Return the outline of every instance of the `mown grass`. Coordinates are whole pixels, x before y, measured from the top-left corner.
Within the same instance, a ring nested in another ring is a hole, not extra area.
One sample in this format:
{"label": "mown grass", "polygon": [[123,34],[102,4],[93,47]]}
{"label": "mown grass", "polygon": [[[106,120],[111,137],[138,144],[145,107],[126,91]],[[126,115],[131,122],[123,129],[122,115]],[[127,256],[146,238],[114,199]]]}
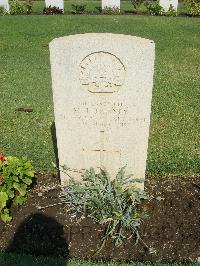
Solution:
{"label": "mown grass", "polygon": [[[139,266],[154,266],[152,265],[159,266],[180,266],[184,264],[178,263],[149,263],[151,262],[143,263],[127,263],[123,262],[119,263],[115,262],[103,262],[91,261],[72,259],[68,261],[65,259],[61,258],[39,257],[33,257],[29,255],[22,255],[12,254],[0,253],[0,266],[53,266],[128,266],[132,265]],[[189,263],[186,265],[193,266],[197,266],[200,264],[196,263]]]}
{"label": "mown grass", "polygon": [[[152,175],[179,174],[186,174],[199,173],[200,166],[199,159],[199,132],[200,126],[199,121],[200,55],[200,36],[199,32],[200,24],[200,19],[184,18],[173,18],[142,16],[63,16],[12,16],[0,17],[0,142],[0,150],[4,149],[6,154],[19,155],[26,155],[33,161],[37,170],[43,171],[52,170],[51,162],[56,160],[53,145],[51,127],[54,120],[48,45],[51,40],[57,37],[73,34],[89,32],[109,32],[134,35],[154,40],[156,45],[156,54],[151,123],[147,167],[147,174]],[[33,108],[33,112],[27,113],[15,111],[21,107],[28,107]]]}

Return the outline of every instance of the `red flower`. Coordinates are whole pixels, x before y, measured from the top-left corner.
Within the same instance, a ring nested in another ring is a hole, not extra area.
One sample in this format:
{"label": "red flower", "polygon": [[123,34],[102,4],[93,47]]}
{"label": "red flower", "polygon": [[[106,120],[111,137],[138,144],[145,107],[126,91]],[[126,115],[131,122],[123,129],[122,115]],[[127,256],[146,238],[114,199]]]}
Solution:
{"label": "red flower", "polygon": [[6,160],[6,158],[2,155],[4,154],[0,153],[0,161],[2,161],[2,162]]}

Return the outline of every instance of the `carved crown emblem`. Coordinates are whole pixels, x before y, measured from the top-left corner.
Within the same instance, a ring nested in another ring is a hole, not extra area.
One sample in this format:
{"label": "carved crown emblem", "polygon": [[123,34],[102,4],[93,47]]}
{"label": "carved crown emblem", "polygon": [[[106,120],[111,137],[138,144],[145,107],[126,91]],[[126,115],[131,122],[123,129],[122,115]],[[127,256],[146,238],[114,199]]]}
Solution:
{"label": "carved crown emblem", "polygon": [[125,76],[125,68],[121,61],[114,55],[106,52],[97,52],[90,54],[83,59],[80,65],[80,82],[82,87],[86,88],[89,92],[96,93],[112,93],[118,91],[123,84]]}

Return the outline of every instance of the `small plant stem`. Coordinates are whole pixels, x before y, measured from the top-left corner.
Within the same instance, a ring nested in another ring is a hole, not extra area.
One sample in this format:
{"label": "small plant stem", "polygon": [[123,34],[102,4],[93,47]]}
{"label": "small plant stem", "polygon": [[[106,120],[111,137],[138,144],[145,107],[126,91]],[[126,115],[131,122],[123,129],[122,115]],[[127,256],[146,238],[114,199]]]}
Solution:
{"label": "small plant stem", "polygon": [[67,168],[63,167],[63,172],[68,171],[82,174],[84,173],[85,169],[82,169],[82,171],[77,169],[68,168],[67,166]]}
{"label": "small plant stem", "polygon": [[51,207],[53,207],[59,205],[65,204],[67,202],[59,202],[61,203],[51,204],[46,206],[40,207],[42,206],[37,206],[37,207],[39,210],[44,209]]}
{"label": "small plant stem", "polygon": [[136,232],[137,238],[137,242],[140,241],[140,243],[144,246],[145,250],[149,251],[147,250],[149,250],[149,246],[144,242],[140,236],[139,232],[137,230]]}
{"label": "small plant stem", "polygon": [[106,228],[106,232],[104,233],[104,237],[102,239],[100,246],[94,254],[93,256],[97,255],[101,252],[105,245],[105,243],[107,239],[109,233],[111,222],[109,222]]}

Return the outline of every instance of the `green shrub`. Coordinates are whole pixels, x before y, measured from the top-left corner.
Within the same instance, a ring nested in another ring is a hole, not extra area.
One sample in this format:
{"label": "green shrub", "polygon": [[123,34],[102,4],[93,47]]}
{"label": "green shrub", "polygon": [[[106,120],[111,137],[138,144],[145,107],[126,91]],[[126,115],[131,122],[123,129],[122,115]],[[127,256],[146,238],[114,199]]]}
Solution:
{"label": "green shrub", "polygon": [[119,14],[120,13],[120,9],[117,7],[106,7],[102,9],[101,13],[104,14],[110,15]]}
{"label": "green shrub", "polygon": [[26,14],[31,14],[33,6],[33,4],[32,0],[26,0],[24,3],[24,7]]}
{"label": "green shrub", "polygon": [[3,16],[4,14],[4,10],[3,6],[0,6],[0,16]]}
{"label": "green shrub", "polygon": [[173,5],[170,4],[170,6],[168,10],[165,14],[165,15],[169,17],[173,17],[177,16],[177,13],[173,6]]}
{"label": "green shrub", "polygon": [[200,0],[185,0],[184,3],[185,9],[186,7],[186,12],[191,16],[200,16]]}
{"label": "green shrub", "polygon": [[5,13],[4,7],[2,6],[0,6],[0,16],[3,16]]}
{"label": "green shrub", "polygon": [[18,205],[22,205],[26,201],[27,197],[27,192],[28,188],[32,182],[32,179],[34,175],[34,171],[31,162],[24,157],[20,158],[14,157],[4,157],[0,152],[0,216],[2,220],[6,223],[10,222],[12,218],[10,214],[10,208],[13,204]]}
{"label": "green shrub", "polygon": [[158,2],[153,1],[149,1],[144,4],[146,5],[148,12],[152,15],[165,15],[165,12],[162,6],[160,6]]}
{"label": "green shrub", "polygon": [[144,0],[131,0],[131,2],[135,10],[137,10],[141,5],[142,4],[144,3]]}
{"label": "green shrub", "polygon": [[58,7],[53,6],[53,7],[50,6],[43,9],[43,14],[48,15],[64,14],[63,13],[63,9],[61,9]]}
{"label": "green shrub", "polygon": [[74,4],[72,4],[72,8],[71,13],[74,14],[81,14],[85,13],[86,9],[86,5]]}
{"label": "green shrub", "polygon": [[24,8],[24,4],[21,2],[17,0],[12,0],[10,3],[10,13],[11,15],[15,15],[24,14],[25,12]]}
{"label": "green shrub", "polygon": [[119,14],[120,13],[120,9],[117,7],[106,7],[102,9],[102,7],[95,7],[95,8],[99,13],[104,14],[110,15]]}
{"label": "green shrub", "polygon": [[95,14],[97,10],[98,13],[102,13],[102,7],[97,6],[97,8],[96,6],[94,12]]}
{"label": "green shrub", "polygon": [[[82,182],[75,181],[72,176],[70,177],[69,184],[63,188],[60,196],[61,200],[69,206],[69,210],[73,216],[79,217],[79,216],[93,219],[97,224],[104,225],[106,229],[98,250],[99,252],[104,246],[106,241],[111,238],[115,245],[120,246],[125,238],[126,230],[130,231],[133,237],[137,236],[138,241],[140,238],[138,230],[142,221],[146,216],[146,215],[141,209],[140,205],[141,201],[148,198],[147,194],[142,190],[137,187],[136,182],[141,182],[141,180],[134,179],[129,176],[125,175],[125,168],[123,168],[119,171],[114,180],[111,180],[109,175],[106,170],[101,169],[99,173],[95,173],[94,169],[92,168],[82,173]],[[70,169],[65,169],[69,177]]]}
{"label": "green shrub", "polygon": [[18,0],[12,0],[10,3],[10,14],[12,15],[29,14],[30,14],[32,10],[33,2],[31,0],[27,0],[24,2],[22,2]]}

